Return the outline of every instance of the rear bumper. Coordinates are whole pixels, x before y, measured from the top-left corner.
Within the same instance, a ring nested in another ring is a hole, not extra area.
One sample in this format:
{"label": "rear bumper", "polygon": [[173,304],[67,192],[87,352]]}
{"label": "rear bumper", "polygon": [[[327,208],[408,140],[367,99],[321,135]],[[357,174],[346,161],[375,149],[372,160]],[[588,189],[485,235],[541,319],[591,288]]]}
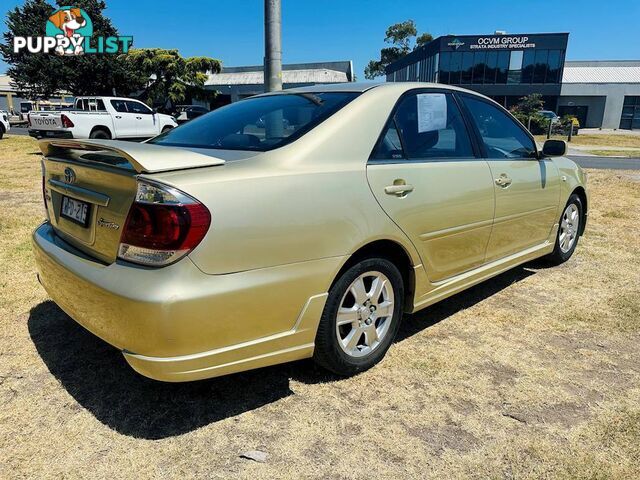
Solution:
{"label": "rear bumper", "polygon": [[85,256],[57,237],[49,223],[44,223],[33,232],[33,245],[41,283],[52,299],[74,320],[99,337],[123,351],[125,358],[134,369],[145,376],[164,381],[186,381],[212,377],[312,356],[315,334],[326,298],[326,290],[343,261],[340,257],[224,275],[206,275],[187,258],[171,266],[159,269],[141,268],[119,263],[105,265]]}
{"label": "rear bumper", "polygon": [[53,130],[28,129],[29,135],[35,138],[57,138],[74,139],[73,135],[71,131]]}

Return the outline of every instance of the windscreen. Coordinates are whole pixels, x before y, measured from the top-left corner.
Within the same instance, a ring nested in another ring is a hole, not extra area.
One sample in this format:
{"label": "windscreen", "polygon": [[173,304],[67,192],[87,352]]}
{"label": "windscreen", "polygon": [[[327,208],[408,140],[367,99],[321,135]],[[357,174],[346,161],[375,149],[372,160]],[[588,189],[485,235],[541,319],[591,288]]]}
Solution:
{"label": "windscreen", "polygon": [[324,93],[300,93],[282,94],[254,97],[237,102],[206,114],[148,141],[160,145],[237,150],[266,151],[282,146],[295,140],[343,107],[357,96],[357,92],[326,92]]}

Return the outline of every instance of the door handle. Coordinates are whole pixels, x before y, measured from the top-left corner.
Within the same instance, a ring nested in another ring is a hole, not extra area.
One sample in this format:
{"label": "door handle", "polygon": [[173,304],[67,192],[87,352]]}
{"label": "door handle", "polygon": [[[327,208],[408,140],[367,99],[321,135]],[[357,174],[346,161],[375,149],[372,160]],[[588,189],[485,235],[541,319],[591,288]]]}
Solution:
{"label": "door handle", "polygon": [[414,189],[413,185],[406,184],[397,184],[385,187],[384,189],[385,193],[391,195],[395,195],[399,197],[403,197],[408,193],[412,192]]}
{"label": "door handle", "polygon": [[135,118],[139,120],[143,118],[138,116]]}
{"label": "door handle", "polygon": [[119,115],[116,115],[115,117],[116,119],[120,119],[123,118]]}
{"label": "door handle", "polygon": [[495,184],[503,188],[506,188],[511,185],[512,181],[512,179],[505,174],[501,174],[498,178],[495,179]]}

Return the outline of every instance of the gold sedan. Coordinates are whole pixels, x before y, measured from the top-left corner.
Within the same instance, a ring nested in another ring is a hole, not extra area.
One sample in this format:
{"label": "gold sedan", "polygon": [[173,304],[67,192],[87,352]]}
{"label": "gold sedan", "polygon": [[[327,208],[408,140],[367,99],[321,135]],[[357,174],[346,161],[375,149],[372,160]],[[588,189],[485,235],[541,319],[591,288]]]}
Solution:
{"label": "gold sedan", "polygon": [[548,140],[540,152],[527,130],[495,102],[467,90],[433,84],[390,83],[317,86],[252,97],[212,112],[142,144],[100,140],[43,140],[43,191],[47,220],[32,234],[40,281],[53,300],[79,324],[121,350],[128,363],[141,374],[164,381],[195,380],[310,357],[333,372],[350,376],[379,362],[393,341],[404,313],[414,312],[538,256],[558,264],[570,258],[585,227],[588,204],[583,171],[565,155],[566,143]]}

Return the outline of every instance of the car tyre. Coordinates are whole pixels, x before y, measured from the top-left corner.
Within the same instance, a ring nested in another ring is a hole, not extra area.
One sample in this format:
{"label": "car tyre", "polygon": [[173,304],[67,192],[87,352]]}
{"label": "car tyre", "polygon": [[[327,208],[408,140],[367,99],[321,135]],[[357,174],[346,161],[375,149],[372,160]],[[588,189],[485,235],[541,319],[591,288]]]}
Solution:
{"label": "car tyre", "polygon": [[341,275],[330,289],[315,339],[314,362],[338,375],[349,376],[369,369],[382,359],[396,336],[403,314],[404,288],[402,275],[396,266],[388,260],[381,258],[370,258],[353,265]]}
{"label": "car tyre", "polygon": [[560,217],[558,231],[553,252],[546,257],[546,260],[553,265],[558,265],[567,261],[573,254],[576,248],[581,232],[584,212],[582,201],[578,195],[572,193]]}
{"label": "car tyre", "polygon": [[90,139],[111,139],[111,137],[108,132],[102,129],[99,129],[92,131],[89,136]]}
{"label": "car tyre", "polygon": [[163,133],[163,134],[169,131],[170,130],[171,130],[175,127],[170,126],[166,126],[162,129],[161,133]]}

